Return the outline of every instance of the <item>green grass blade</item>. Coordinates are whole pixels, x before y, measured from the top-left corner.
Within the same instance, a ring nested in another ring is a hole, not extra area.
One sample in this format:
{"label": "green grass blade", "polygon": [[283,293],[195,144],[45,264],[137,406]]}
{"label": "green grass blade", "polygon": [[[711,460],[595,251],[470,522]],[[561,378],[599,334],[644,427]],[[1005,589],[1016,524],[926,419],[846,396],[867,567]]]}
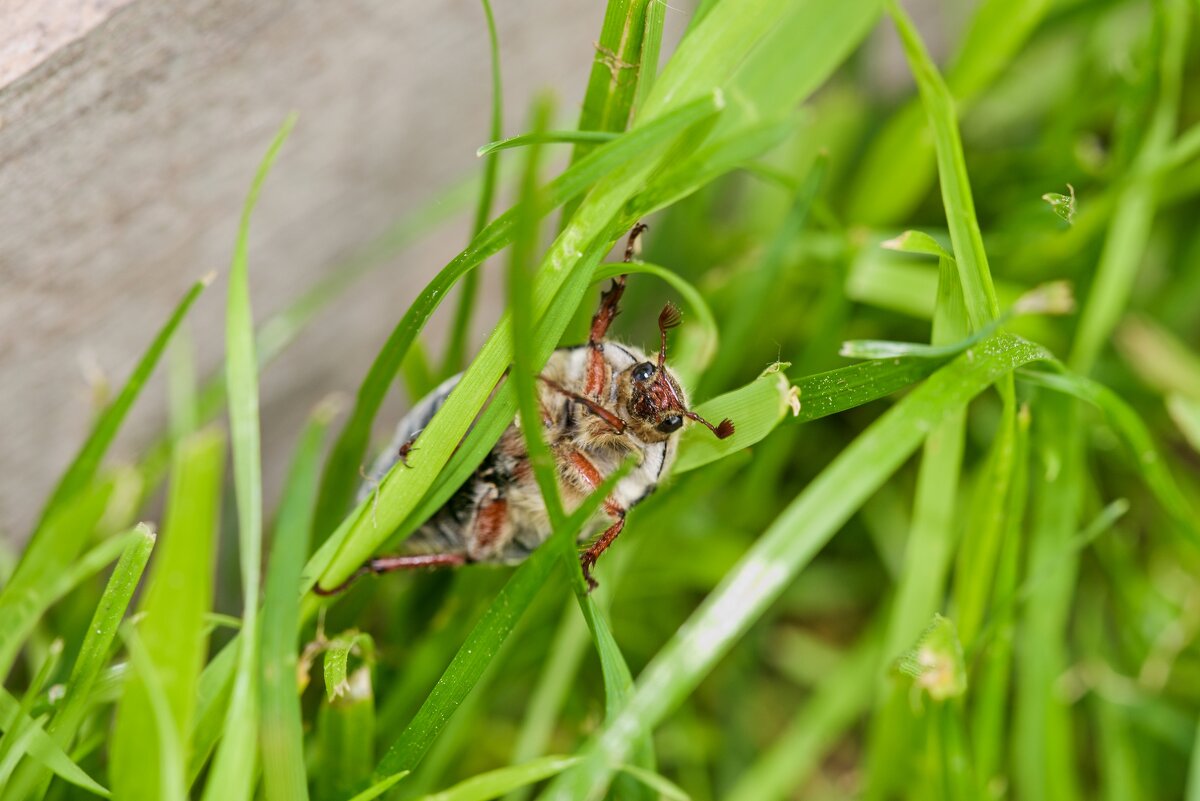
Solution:
{"label": "green grass blade", "polygon": [[948,88],[933,63],[913,24],[895,0],[887,0],[889,12],[895,22],[932,128],[945,211],[969,318],[973,329],[980,329],[999,315],[999,307],[983,244],[966,169],[953,99]]}
{"label": "green grass blade", "polygon": [[191,746],[187,772],[189,785],[194,783],[205,768],[221,734],[236,672],[239,634],[210,660],[201,674],[197,688],[197,701],[195,713],[195,724],[190,738]]}
{"label": "green grass blade", "polygon": [[[193,723],[197,686],[206,653],[205,615],[211,608],[213,562],[225,449],[224,435],[212,428],[186,437],[177,450],[158,555],[150,573],[139,609],[145,618],[139,623],[138,645],[148,662],[152,675],[139,668],[128,679],[117,710],[110,748],[109,771],[115,794],[126,799],[151,799],[159,797],[162,782],[176,779],[159,775],[159,767],[167,758],[159,750],[168,746],[160,737],[155,695],[160,693],[166,704],[173,732],[172,742],[186,760]],[[146,684],[152,679],[157,687]]]}
{"label": "green grass blade", "polygon": [[346,694],[349,690],[348,667],[351,654],[360,655],[367,664],[374,664],[374,643],[369,634],[353,630],[341,635],[330,643],[325,650],[323,664],[323,673],[327,698],[331,702]]}
{"label": "green grass blade", "polygon": [[308,547],[312,508],[319,476],[319,461],[322,442],[334,412],[332,404],[325,402],[316,409],[301,436],[285,485],[276,520],[264,595],[262,647],[261,744],[263,759],[264,794],[267,801],[308,798],[303,747],[303,731],[297,675],[297,634],[300,616],[298,586]]}
{"label": "green grass blade", "polygon": [[[427,286],[394,329],[359,388],[353,412],[342,431],[325,466],[314,526],[317,537],[322,537],[340,523],[356,488],[374,418],[413,341],[458,279],[513,240],[519,209],[512,209],[495,220]],[[713,116],[723,106],[718,96],[711,94],[683,106],[648,125],[642,126],[597,149],[548,184],[542,192],[544,209],[554,208],[635,159],[654,151],[698,121]],[[500,336],[493,334],[485,348],[486,359],[477,359],[471,378],[492,388],[500,376],[494,363],[509,346],[507,330]],[[591,243],[607,236],[594,227],[581,238],[576,233],[568,243],[562,239],[555,260],[557,274],[564,263],[571,263],[590,250]],[[406,481],[418,496],[432,481],[436,467],[429,471],[421,467],[407,473]],[[544,281],[536,294],[539,308],[543,308],[561,285],[561,275],[553,283]],[[478,411],[488,393],[480,389],[478,398],[469,402]],[[435,450],[426,443],[422,443],[427,455]],[[458,403],[467,401],[460,391]],[[455,444],[462,435],[460,430],[454,437]],[[392,524],[384,535],[396,527]]]}
{"label": "green grass blade", "polygon": [[707,430],[697,425],[688,427],[681,435],[677,460],[672,469],[672,474],[680,474],[705,465],[748,447],[764,439],[784,418],[789,411],[796,413],[800,407],[800,397],[784,372],[786,365],[776,364],[769,367],[750,384],[712,399],[696,407],[697,414],[715,422],[725,418],[733,420],[736,427],[733,435],[723,440],[718,440]]}
{"label": "green grass blade", "polygon": [[[90,703],[92,689],[108,661],[112,644],[154,546],[155,535],[148,526],[141,524],[135,530],[135,535],[122,553],[101,597],[85,634],[61,700],[48,728],[49,734],[60,747],[67,748],[73,741]],[[28,765],[17,773],[12,783],[0,796],[3,801],[44,796],[51,769],[49,765]],[[42,788],[36,791],[31,788],[39,784]]]}
{"label": "green grass blade", "polygon": [[1167,397],[1167,409],[1172,419],[1185,439],[1195,452],[1200,453],[1200,400],[1175,394]]}
{"label": "green grass blade", "polygon": [[316,752],[319,756],[319,762],[313,766],[315,775],[315,797],[320,801],[333,801],[346,798],[369,782],[374,761],[375,715],[374,689],[371,674],[372,666],[365,662],[350,673],[335,699],[322,703],[317,720]]}
{"label": "green grass blade", "polygon": [[1070,614],[1070,599],[1078,569],[1078,559],[1063,558],[1064,549],[1077,531],[1083,493],[1083,446],[1076,405],[1069,397],[1040,397],[1033,410],[1035,464],[1057,465],[1055,470],[1034,470],[1031,486],[1033,500],[1029,538],[1028,574],[1040,575],[1050,570],[1051,580],[1040,582],[1032,592],[1019,624],[1022,647],[1017,650],[1014,714],[1010,745],[1013,757],[1013,787],[1020,796],[1035,801],[1072,801],[1081,797],[1076,771],[1062,769],[1073,762],[1075,736],[1069,707],[1056,691],[1061,675],[1071,662],[1065,638]]}
{"label": "green grass blade", "polygon": [[[1068,364],[1078,373],[1087,374],[1110,337],[1126,305],[1149,239],[1151,226],[1158,204],[1159,179],[1153,172],[1136,178],[1121,190],[1108,229],[1095,278],[1083,308]],[[1190,19],[1189,4],[1183,0],[1168,0],[1156,6],[1164,38],[1159,55],[1159,93],[1150,123],[1134,164],[1135,169],[1155,164],[1168,149],[1174,133],[1178,114]]]}
{"label": "green grass blade", "polygon": [[[582,662],[588,643],[588,630],[574,608],[574,602],[568,602],[555,635],[546,654],[554,657],[546,659],[535,688],[525,710],[523,723],[515,741],[510,762],[514,764],[524,763],[544,755],[551,738],[555,724],[561,714]],[[521,801],[528,797],[529,788],[520,788],[508,796],[506,801]]]}
{"label": "green grass blade", "polygon": [[545,583],[553,564],[554,554],[549,548],[538,550],[519,567],[477,624],[413,719],[392,745],[375,770],[374,777],[380,781],[401,771],[411,771],[419,762],[451,715],[470,691],[534,597]]}
{"label": "green grass blade", "polygon": [[109,798],[109,792],[80,768],[46,732],[39,723],[26,717],[22,718],[18,715],[22,704],[6,690],[0,687],[0,720],[13,721],[13,725],[19,725],[28,732],[27,750],[30,755],[66,781],[102,797]]}
{"label": "green grass blade", "polygon": [[408,776],[408,772],[401,772],[374,784],[365,790],[355,795],[350,801],[372,801],[391,788],[401,780]]}
{"label": "green grass blade", "polygon": [[1163,507],[1171,516],[1181,534],[1195,543],[1200,543],[1200,529],[1193,504],[1188,501],[1171,473],[1145,425],[1135,411],[1111,389],[1095,381],[1068,371],[1060,363],[1052,362],[1061,372],[1054,373],[1026,370],[1020,372],[1019,377],[1024,381],[1081,399],[1099,408],[1132,452],[1141,477]]}
{"label": "green grass blade", "polygon": [[577,130],[562,130],[523,134],[503,139],[498,139],[480,147],[477,151],[477,156],[486,156],[500,151],[529,146],[535,144],[553,144],[576,143],[601,144],[613,141],[619,136],[617,132]]}
{"label": "green grass blade", "polygon": [[32,726],[40,726],[44,721],[44,717],[35,722],[30,719],[30,714],[34,704],[42,692],[48,680],[56,673],[63,651],[63,640],[55,639],[47,649],[46,655],[23,696],[16,712],[6,722],[4,734],[0,739],[0,788],[8,786],[10,778],[17,765],[26,753],[30,740],[33,735]]}
{"label": "green grass blade", "polygon": [[124,547],[125,542],[113,540],[102,543],[82,558],[69,554],[66,562],[60,562],[60,554],[44,550],[49,543],[72,543],[64,549],[70,552],[82,547],[85,540],[95,528],[115,491],[112,480],[96,483],[60,507],[43,527],[44,535],[41,548],[32,542],[26,556],[38,549],[43,551],[36,559],[23,560],[26,570],[17,574],[0,594],[0,677],[7,676],[23,643],[47,609],[80,582],[100,570],[121,552],[115,548]]}
{"label": "green grass blade", "polygon": [[[57,548],[55,543],[40,544],[39,540],[46,538],[43,530],[52,517],[64,504],[94,480],[103,458],[129,411],[145,385],[175,332],[195,301],[204,289],[214,279],[206,277],[191,287],[145,352],[117,396],[98,418],[83,446],[57,485],[45,507],[17,572],[18,577],[26,560],[33,560],[39,552],[39,547]],[[72,556],[63,554],[64,559],[69,561]]]}
{"label": "green grass blade", "polygon": [[185,787],[183,746],[167,693],[153,658],[141,644],[136,631],[133,627],[127,627],[122,631],[139,686],[143,687],[153,719],[154,731],[147,743],[154,742],[156,747],[156,761],[151,775],[157,778],[156,786],[146,795],[128,794],[122,789],[116,789],[118,797],[125,799],[142,797],[167,801],[184,801],[187,797]]}
{"label": "green grass blade", "polygon": [[622,761],[629,748],[630,736],[649,730],[689,692],[740,635],[749,627],[868,496],[891,475],[922,441],[927,431],[999,377],[1030,361],[1050,358],[1042,348],[1001,333],[982,344],[970,359],[964,355],[937,372],[867,429],[791,503],[641,675],[631,698],[617,719],[606,725],[587,750],[588,761],[551,786],[547,799],[597,799],[611,780],[613,763]]}
{"label": "green grass blade", "polygon": [[553,755],[542,757],[522,763],[479,774],[443,791],[422,796],[417,801],[489,801],[517,789],[539,782],[556,775],[579,761],[578,757]]}
{"label": "green grass blade", "polygon": [[[448,377],[460,371],[464,363],[479,280],[478,272],[472,270],[465,275],[461,283],[459,299],[442,368],[442,377]],[[491,64],[492,89],[490,135],[493,145],[503,145],[499,141],[503,135],[503,102],[500,51],[493,11],[489,0],[481,0],[487,26]],[[490,216],[495,193],[499,163],[496,151],[504,148],[489,146],[479,148],[477,155],[486,158],[471,236],[476,237],[484,230]]]}
{"label": "green grass blade", "polygon": [[222,737],[205,792],[205,799],[236,799],[250,796],[255,775],[258,710],[258,617],[262,529],[262,500],[257,361],[248,279],[248,240],[250,219],[266,176],[295,122],[294,114],[285,121],[259,166],[244,206],[230,274],[226,313],[226,368],[234,475],[238,514],[239,551],[242,580],[243,624],[236,676]]}
{"label": "green grass blade", "polygon": [[[940,608],[957,532],[955,515],[964,448],[966,409],[951,412],[930,433],[924,444],[917,476],[912,519],[896,593],[884,638],[882,658],[887,663],[898,658]],[[895,681],[884,681],[879,693],[880,703],[872,722],[867,772],[868,798],[884,797],[903,782],[913,742],[910,732],[913,716],[905,688]],[[961,288],[951,257],[939,255],[939,281],[930,342],[936,347],[962,340],[970,330]]]}

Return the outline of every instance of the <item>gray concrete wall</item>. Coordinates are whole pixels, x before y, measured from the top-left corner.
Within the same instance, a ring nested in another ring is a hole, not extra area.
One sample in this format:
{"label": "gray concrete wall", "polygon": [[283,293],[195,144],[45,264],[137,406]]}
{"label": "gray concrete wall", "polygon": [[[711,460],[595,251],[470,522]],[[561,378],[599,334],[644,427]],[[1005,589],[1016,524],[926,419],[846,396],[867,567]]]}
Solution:
{"label": "gray concrete wall", "polygon": [[[98,371],[117,387],[188,285],[207,271],[222,272],[190,317],[202,373],[213,371],[222,350],[224,280],[241,203],[258,159],[287,111],[298,110],[301,119],[263,193],[251,236],[252,291],[258,319],[284,306],[352,250],[443,187],[476,170],[475,148],[486,139],[489,97],[488,51],[481,7],[473,0],[418,3],[413,0],[74,0],[9,0],[0,12],[0,537],[21,541],[46,494],[82,441],[94,412],[88,374]],[[308,409],[329,391],[352,391],[390,328],[425,282],[465,242],[467,222],[460,219],[384,268],[338,303],[263,378],[262,411],[268,491],[278,486],[281,464]],[[519,132],[529,100],[539,88],[555,89],[565,116],[575,114],[604,10],[600,0],[502,0],[496,3],[503,51],[508,133]],[[128,458],[159,429],[165,418],[162,375],[135,409],[113,455]],[[682,25],[684,13],[671,11],[671,25]]]}

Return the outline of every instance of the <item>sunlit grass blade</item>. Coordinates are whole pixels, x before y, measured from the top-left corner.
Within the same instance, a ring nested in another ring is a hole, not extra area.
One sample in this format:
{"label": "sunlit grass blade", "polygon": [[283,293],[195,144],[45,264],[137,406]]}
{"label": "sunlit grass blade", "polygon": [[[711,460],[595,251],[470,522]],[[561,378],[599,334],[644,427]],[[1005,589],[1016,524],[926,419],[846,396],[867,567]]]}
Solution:
{"label": "sunlit grass blade", "polygon": [[250,219],[266,176],[295,122],[294,114],[285,121],[259,166],[244,206],[230,272],[226,312],[226,371],[234,478],[238,515],[239,557],[242,578],[243,626],[239,643],[238,666],[221,742],[218,747],[204,797],[213,801],[246,797],[252,792],[257,752],[259,642],[258,623],[262,525],[262,489],[258,389],[258,369],[248,279],[248,243]]}
{"label": "sunlit grass blade", "polygon": [[545,797],[552,799],[600,798],[612,775],[612,765],[627,756],[631,735],[650,730],[694,688],[701,678],[760,615],[856,509],[909,457],[930,429],[1001,376],[1030,361],[1050,358],[1042,348],[1001,333],[982,344],[972,358],[962,356],[937,372],[857,437],[784,511],[643,672],[630,699],[616,720],[609,722],[587,748],[587,762],[557,780]]}
{"label": "sunlit grass blade", "polygon": [[300,575],[307,555],[312,510],[319,474],[319,457],[324,436],[334,413],[333,403],[325,402],[316,409],[301,436],[291,467],[277,514],[264,594],[262,647],[261,744],[263,759],[264,794],[268,801],[308,798],[303,745],[303,731],[297,675],[297,633],[299,625],[299,593]]}
{"label": "sunlit grass blade", "polygon": [[1167,398],[1167,406],[1168,412],[1185,439],[1196,453],[1200,453],[1200,399],[1191,398],[1180,395],[1172,395]]}
{"label": "sunlit grass blade", "polygon": [[144,670],[136,669],[127,680],[116,714],[110,748],[109,772],[116,795],[133,800],[158,798],[162,782],[176,779],[159,775],[159,767],[167,758],[158,750],[166,746],[157,733],[160,725],[152,693],[162,694],[169,716],[173,741],[185,762],[192,728],[198,680],[206,655],[205,615],[211,608],[214,551],[225,450],[224,435],[215,429],[205,429],[184,439],[177,448],[158,557],[151,569],[139,608],[144,617],[138,625],[138,642],[157,686],[149,688]]}

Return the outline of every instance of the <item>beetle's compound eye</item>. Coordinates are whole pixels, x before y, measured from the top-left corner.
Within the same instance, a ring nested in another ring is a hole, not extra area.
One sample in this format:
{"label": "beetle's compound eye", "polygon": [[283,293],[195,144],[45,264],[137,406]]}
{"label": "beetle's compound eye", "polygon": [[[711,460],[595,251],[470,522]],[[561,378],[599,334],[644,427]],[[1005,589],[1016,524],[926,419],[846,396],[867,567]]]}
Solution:
{"label": "beetle's compound eye", "polygon": [[664,419],[657,427],[660,432],[667,433],[671,433],[679,429],[683,423],[683,418],[678,415],[671,415]]}
{"label": "beetle's compound eye", "polygon": [[647,380],[655,374],[655,366],[649,362],[644,362],[633,368],[632,375],[635,380],[642,382]]}

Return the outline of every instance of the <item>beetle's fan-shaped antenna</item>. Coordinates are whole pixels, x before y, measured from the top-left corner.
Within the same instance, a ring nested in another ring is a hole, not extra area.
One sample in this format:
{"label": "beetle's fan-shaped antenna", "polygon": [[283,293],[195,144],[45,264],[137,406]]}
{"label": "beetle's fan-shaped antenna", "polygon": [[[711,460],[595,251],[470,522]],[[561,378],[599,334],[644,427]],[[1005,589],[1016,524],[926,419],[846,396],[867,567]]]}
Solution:
{"label": "beetle's fan-shaped antenna", "polygon": [[715,427],[701,416],[691,411],[685,411],[683,415],[704,425],[711,430],[718,439],[725,439],[732,435],[735,431],[735,427],[733,422],[730,418],[725,418]]}
{"label": "beetle's fan-shaped antenna", "polygon": [[660,370],[664,367],[667,347],[667,331],[680,325],[682,318],[681,312],[672,303],[668,302],[661,311],[658,320],[658,325],[660,332],[661,342],[658,366]]}

